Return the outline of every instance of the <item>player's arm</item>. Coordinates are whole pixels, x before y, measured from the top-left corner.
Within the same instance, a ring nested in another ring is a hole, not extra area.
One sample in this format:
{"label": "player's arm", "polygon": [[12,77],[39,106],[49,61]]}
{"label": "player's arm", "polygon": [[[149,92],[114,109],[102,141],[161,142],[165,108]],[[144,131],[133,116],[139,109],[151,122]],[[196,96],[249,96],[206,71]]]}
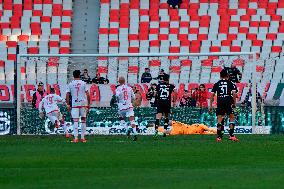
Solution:
{"label": "player's arm", "polygon": [[233,102],[232,107],[235,108],[236,106],[237,93],[234,89],[232,92],[233,100]]}
{"label": "player's arm", "polygon": [[215,95],[218,89],[218,85],[215,83],[212,90],[211,91],[210,100],[209,111],[212,111],[213,104]]}
{"label": "player's arm", "polygon": [[120,93],[116,88],[115,95],[117,104],[118,102],[119,104],[119,97]]}
{"label": "player's arm", "polygon": [[235,108],[236,107],[236,103],[238,90],[235,84],[232,83],[232,90],[233,102],[232,107]]}
{"label": "player's arm", "polygon": [[67,105],[65,99],[58,95],[56,95],[56,102],[60,102],[64,105]]}

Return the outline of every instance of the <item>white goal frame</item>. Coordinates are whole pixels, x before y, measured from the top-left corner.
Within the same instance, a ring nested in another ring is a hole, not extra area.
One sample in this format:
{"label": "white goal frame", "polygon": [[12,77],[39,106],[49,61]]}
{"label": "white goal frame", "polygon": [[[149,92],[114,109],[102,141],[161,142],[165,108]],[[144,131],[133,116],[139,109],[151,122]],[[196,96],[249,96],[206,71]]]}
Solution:
{"label": "white goal frame", "polygon": [[256,93],[257,95],[256,86],[256,67],[257,63],[256,52],[214,52],[210,53],[130,53],[108,54],[17,54],[16,67],[16,71],[15,76],[17,85],[16,90],[14,90],[16,98],[16,111],[17,131],[17,135],[21,134],[21,126],[20,122],[21,112],[20,114],[21,106],[21,58],[26,57],[82,57],[153,57],[174,56],[180,56],[178,57],[185,56],[191,57],[202,56],[236,56],[245,55],[252,56],[251,60],[253,64],[252,81],[252,92],[253,90],[252,97],[252,126],[253,134],[256,127]]}

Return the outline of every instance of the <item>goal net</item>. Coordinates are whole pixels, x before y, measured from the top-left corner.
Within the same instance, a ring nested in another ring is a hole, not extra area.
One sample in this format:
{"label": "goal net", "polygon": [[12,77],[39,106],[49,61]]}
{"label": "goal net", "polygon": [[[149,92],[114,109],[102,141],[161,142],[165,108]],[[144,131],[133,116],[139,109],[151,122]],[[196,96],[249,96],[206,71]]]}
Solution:
{"label": "goal net", "polygon": [[[216,117],[214,113],[209,113],[208,108],[202,107],[179,107],[179,101],[187,90],[189,96],[193,95],[200,84],[205,84],[206,91],[210,92],[214,83],[220,79],[219,74],[224,67],[236,66],[242,74],[242,77],[237,85],[239,93],[236,111],[236,125],[249,130],[254,130],[258,125],[262,126],[266,125],[263,109],[257,104],[256,89],[261,92],[265,86],[260,82],[258,73],[256,69],[258,62],[256,58],[256,54],[249,52],[242,52],[238,53],[182,53],[146,54],[73,54],[59,55],[39,54],[35,55],[19,54],[17,58],[17,80],[15,88],[17,96],[16,100],[17,104],[17,134],[59,134],[64,132],[61,128],[54,128],[47,119],[43,119],[39,118],[37,109],[32,106],[33,95],[38,88],[38,83],[42,81],[44,90],[48,94],[51,86],[55,89],[56,93],[65,98],[67,85],[72,79],[72,74],[74,70],[79,69],[83,75],[86,68],[90,77],[88,86],[91,99],[91,110],[88,117],[87,124],[87,134],[120,134],[125,131],[120,127],[115,104],[112,99],[117,83],[118,77],[124,76],[128,84],[135,87],[141,93],[142,103],[135,110],[136,118],[141,134],[152,134],[148,127],[154,123],[155,107],[151,107],[151,99],[147,98],[148,89],[151,84],[159,82],[158,76],[162,70],[170,76],[170,82],[176,86],[177,92],[177,101],[173,110],[173,115],[172,119],[187,124],[202,123],[210,127],[215,127],[216,123]],[[72,132],[72,121],[69,113],[62,104],[61,111],[66,119],[69,132]],[[141,83],[142,74],[145,72],[145,68],[150,68],[150,72],[152,79],[150,83]],[[252,92],[250,98],[250,106],[244,105],[246,94],[251,90]],[[209,96],[206,101],[209,103]],[[259,83],[257,87],[255,83]]]}

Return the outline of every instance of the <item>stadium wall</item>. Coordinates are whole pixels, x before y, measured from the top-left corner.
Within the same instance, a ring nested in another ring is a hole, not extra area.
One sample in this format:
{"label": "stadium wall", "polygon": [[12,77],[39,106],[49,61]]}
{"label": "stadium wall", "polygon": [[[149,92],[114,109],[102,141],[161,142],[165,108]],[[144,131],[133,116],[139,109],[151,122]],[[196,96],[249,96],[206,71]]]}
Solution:
{"label": "stadium wall", "polygon": [[[97,85],[93,84],[88,86],[90,93],[93,106],[108,107],[110,103],[111,98],[115,91],[115,84],[103,85]],[[268,83],[264,89],[259,91],[269,105],[273,104],[274,105],[284,105],[284,83],[276,83],[270,84]],[[0,103],[6,102],[13,102],[14,86],[10,85],[2,84],[0,87]],[[36,84],[32,85],[24,85],[22,88],[22,102],[31,102],[32,96],[36,89]],[[146,93],[147,95],[149,84],[134,84],[139,90],[141,92],[143,101],[142,106],[148,106],[149,104],[146,98]],[[199,86],[197,83],[193,83],[185,84],[182,83],[177,86],[178,92],[178,96],[182,97],[184,89],[189,90],[194,89]],[[244,99],[249,88],[247,83],[238,83],[237,85],[239,92],[239,100],[241,103]],[[51,86],[55,88],[57,94],[65,98],[66,90],[66,85],[61,85],[55,84]],[[214,85],[211,83],[205,84],[206,88],[210,91]],[[49,85],[46,86],[46,91],[49,92]]]}

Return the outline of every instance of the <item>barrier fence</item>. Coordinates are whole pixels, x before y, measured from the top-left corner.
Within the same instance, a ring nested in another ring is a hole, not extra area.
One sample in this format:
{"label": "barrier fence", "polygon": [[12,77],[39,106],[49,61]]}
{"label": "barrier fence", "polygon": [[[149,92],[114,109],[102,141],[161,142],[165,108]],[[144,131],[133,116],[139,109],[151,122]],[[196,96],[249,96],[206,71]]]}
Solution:
{"label": "barrier fence", "polygon": [[[188,108],[172,108],[172,120],[179,121],[187,124],[202,123],[208,126],[214,127],[216,124],[217,118],[216,120],[215,112],[209,113],[208,109]],[[284,107],[275,106],[271,107],[264,107],[264,114],[256,113],[257,126],[271,126],[271,133],[284,133]],[[48,134],[47,129],[47,124],[45,119],[40,119],[38,115],[38,110],[26,107],[21,110],[21,134]],[[88,127],[114,127],[119,125],[119,120],[117,114],[117,108],[95,108],[90,111],[87,121]],[[4,108],[0,107],[0,135],[9,134],[16,134],[16,112],[15,108]],[[153,125],[155,121],[156,108],[144,107],[142,108],[136,108],[135,111],[136,120],[139,125],[145,127]],[[251,126],[252,115],[250,109],[243,107],[238,107],[235,112],[237,126]],[[61,108],[62,113],[65,115],[67,122],[71,123],[70,115],[66,108]]]}

